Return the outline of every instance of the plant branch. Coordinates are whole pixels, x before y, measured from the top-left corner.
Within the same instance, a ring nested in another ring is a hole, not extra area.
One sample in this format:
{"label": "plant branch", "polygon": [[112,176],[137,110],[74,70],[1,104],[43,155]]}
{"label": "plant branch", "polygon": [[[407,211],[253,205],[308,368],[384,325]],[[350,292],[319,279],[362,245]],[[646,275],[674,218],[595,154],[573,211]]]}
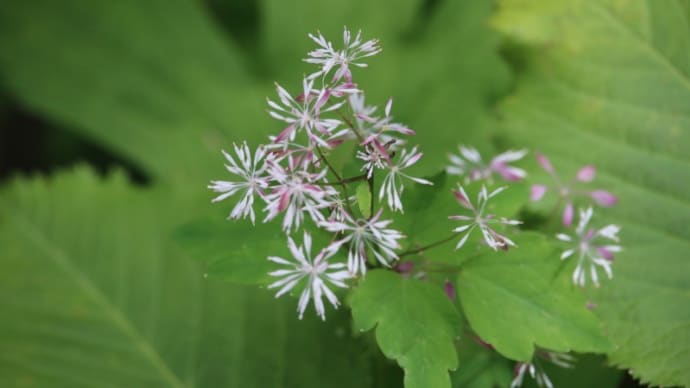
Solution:
{"label": "plant branch", "polygon": [[346,116],[339,110],[337,111],[342,120],[348,125],[348,127],[354,134],[357,138],[360,144],[364,142],[364,139],[359,132],[355,128],[351,120]]}
{"label": "plant branch", "polygon": [[445,238],[429,244],[424,246],[413,249],[408,250],[398,255],[398,257],[402,257],[422,252],[423,251],[427,250],[446,243],[450,241],[456,237],[456,233],[451,235]]}
{"label": "plant branch", "polygon": [[374,175],[372,172],[371,178],[367,179],[370,195],[370,210],[369,219],[373,218],[374,216],[374,204],[375,200],[374,191]]}
{"label": "plant branch", "polygon": [[349,203],[349,195],[347,189],[347,185],[331,164],[324,155],[320,147],[317,145],[315,148],[320,157],[334,176],[335,176],[341,186],[343,190],[343,193],[345,197],[344,201],[348,211],[351,214],[353,214],[352,209]]}

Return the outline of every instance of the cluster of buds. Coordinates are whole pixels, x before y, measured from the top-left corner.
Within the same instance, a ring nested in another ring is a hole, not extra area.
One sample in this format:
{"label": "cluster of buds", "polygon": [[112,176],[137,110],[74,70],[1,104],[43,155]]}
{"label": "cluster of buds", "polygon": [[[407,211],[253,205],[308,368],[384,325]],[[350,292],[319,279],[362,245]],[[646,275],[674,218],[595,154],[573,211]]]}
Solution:
{"label": "cluster of buds", "polygon": [[[264,205],[264,223],[282,217],[282,228],[288,236],[286,240],[293,260],[272,256],[268,259],[286,268],[269,273],[278,279],[268,288],[278,288],[277,297],[299,287],[303,288],[297,307],[300,319],[311,299],[318,315],[325,320],[324,296],[336,308],[339,300],[329,287],[346,288],[348,279],[365,275],[368,265],[389,266],[399,258],[397,254],[403,234],[389,227],[393,221],[383,219],[385,206],[392,211],[403,212],[402,196],[405,184],[410,182],[431,185],[429,181],[409,175],[406,170],[417,163],[423,155],[416,147],[406,148],[407,138],[416,133],[403,124],[395,122],[392,115],[393,100],[389,99],[379,116],[377,107],[365,105],[365,94],[353,81],[352,69],[366,67],[362,60],[382,51],[377,40],[362,40],[361,32],[354,35],[345,27],[342,49],[337,49],[320,34],[308,36],[319,46],[304,61],[318,66],[318,70],[302,79],[302,89],[294,95],[276,83],[277,99],[268,99],[268,114],[285,125],[283,129],[253,152],[246,143],[234,146],[234,155],[224,152],[228,172],[240,179],[233,181],[212,181],[209,188],[220,194],[213,201],[220,201],[237,194],[241,197],[228,216],[232,219],[248,218],[255,224],[254,202],[258,198]],[[356,158],[361,164],[361,175],[344,178],[328,159],[334,150],[348,143],[355,143]],[[308,224],[335,235],[331,242],[316,254],[312,254],[312,237],[305,229],[301,246],[289,235]],[[357,182],[367,183],[372,198],[378,197],[378,211],[372,199],[370,212],[358,211],[347,185]],[[340,249],[347,250],[347,264],[329,261]],[[375,192],[375,178],[378,183],[378,196]]]}

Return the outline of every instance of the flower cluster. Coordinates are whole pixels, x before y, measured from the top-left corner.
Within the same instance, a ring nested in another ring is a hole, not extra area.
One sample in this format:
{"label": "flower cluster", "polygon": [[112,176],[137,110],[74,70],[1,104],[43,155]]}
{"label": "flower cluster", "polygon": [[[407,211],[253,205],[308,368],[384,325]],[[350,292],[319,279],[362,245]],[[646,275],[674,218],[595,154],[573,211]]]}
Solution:
{"label": "flower cluster", "polygon": [[[587,227],[593,215],[593,210],[591,206],[580,211],[580,221],[572,234],[558,233],[556,239],[572,245],[561,254],[562,261],[576,254],[577,262],[572,278],[574,283],[584,287],[588,276],[595,285],[599,285],[599,275],[597,269],[601,267],[608,278],[612,277],[611,265],[614,259],[614,253],[622,251],[617,235],[620,228],[612,224],[599,229]],[[575,209],[574,202],[576,198],[589,199],[599,206],[609,207],[615,205],[618,197],[605,190],[581,190],[579,185],[593,181],[596,175],[596,169],[592,164],[582,167],[571,181],[567,182],[562,181],[547,157],[542,154],[536,154],[537,163],[554,179],[552,184],[532,184],[530,196],[531,201],[539,201],[549,192],[555,192],[560,197],[556,207],[563,205],[561,221],[565,228],[572,227]],[[507,182],[515,182],[527,177],[525,170],[508,164],[521,160],[526,154],[527,150],[509,151],[499,154],[486,164],[476,148],[460,145],[458,154],[449,154],[450,164],[446,169],[449,174],[463,176],[465,183],[482,180],[491,185],[497,175]],[[516,244],[512,240],[491,228],[490,224],[518,225],[521,221],[511,220],[486,213],[486,203],[506,188],[500,187],[488,193],[486,186],[482,185],[475,207],[472,203],[461,184],[454,193],[458,203],[469,211],[470,215],[455,215],[448,218],[464,222],[453,231],[464,235],[458,242],[456,248],[460,248],[465,244],[473,230],[478,228],[482,234],[484,243],[495,250],[499,248],[505,249]],[[610,240],[603,244],[602,240]]]}
{"label": "flower cluster", "polygon": [[592,165],[588,165],[581,168],[576,174],[574,178],[567,182],[563,181],[556,172],[548,158],[541,154],[537,154],[536,157],[539,164],[553,179],[553,184],[536,184],[531,187],[531,201],[538,201],[542,199],[547,192],[553,192],[557,194],[559,198],[559,206],[563,204],[562,224],[567,227],[572,225],[574,214],[574,200],[578,197],[589,197],[597,204],[601,206],[608,207],[615,205],[618,199],[610,192],[603,190],[583,190],[578,188],[578,184],[588,183],[594,180],[596,173],[596,168]]}
{"label": "flower cluster", "polygon": [[[265,144],[258,146],[253,153],[246,143],[234,146],[234,156],[224,151],[228,171],[235,179],[212,181],[208,187],[219,194],[213,202],[240,196],[229,215],[230,219],[248,218],[255,224],[255,201],[263,202],[264,222],[282,218],[282,229],[288,235],[287,244],[295,262],[276,256],[269,257],[270,261],[291,268],[274,271],[270,275],[279,278],[269,288],[279,288],[278,297],[298,287],[303,290],[299,299],[298,311],[301,318],[311,298],[319,316],[325,318],[323,295],[335,308],[339,301],[329,287],[346,288],[348,278],[365,275],[368,265],[389,266],[398,259],[399,240],[404,237],[402,233],[389,227],[393,221],[384,219],[383,207],[365,216],[352,205],[353,199],[348,192],[348,183],[367,182],[374,198],[394,212],[403,212],[402,194],[406,183],[432,184],[427,180],[410,175],[406,170],[417,163],[423,155],[417,146],[406,149],[407,137],[414,135],[414,131],[392,118],[392,98],[386,104],[381,115],[376,115],[377,107],[365,105],[364,92],[354,83],[352,69],[366,67],[362,60],[379,53],[381,49],[377,40],[363,40],[360,31],[355,36],[345,27],[343,35],[342,49],[338,49],[321,34],[308,36],[319,46],[304,61],[318,66],[318,70],[303,79],[299,92],[293,93],[276,83],[276,99],[267,99],[269,116],[283,123],[284,127]],[[349,142],[356,144],[356,158],[361,164],[362,176],[343,177],[328,159],[333,151]],[[303,228],[307,222],[333,235],[332,241],[311,259],[312,238],[305,230],[303,245],[298,247],[289,235]],[[338,263],[335,255],[342,248],[347,251],[347,263]],[[374,181],[378,182],[378,196],[374,192]]]}
{"label": "flower cluster", "polygon": [[[508,188],[527,178],[527,170],[517,166],[527,154],[527,149],[512,149],[486,159],[472,146],[460,145],[457,154],[450,154],[446,174],[460,177],[446,197],[449,202],[458,202],[460,213],[446,216],[459,224],[448,226],[450,236],[402,251],[406,236],[394,226],[395,213],[402,214],[405,207],[403,196],[406,184],[432,185],[432,181],[414,176],[412,172],[423,156],[418,145],[407,145],[416,132],[393,118],[393,98],[381,108],[365,103],[365,94],[354,81],[352,69],[368,67],[364,60],[382,52],[377,40],[364,40],[360,32],[353,34],[345,27],[341,48],[337,48],[320,33],[308,36],[318,45],[304,61],[318,68],[301,80],[301,89],[293,93],[276,83],[276,98],[267,98],[268,114],[281,123],[281,128],[253,150],[246,142],[233,145],[232,152],[222,151],[231,180],[213,180],[208,187],[217,194],[213,202],[236,198],[228,219],[248,219],[255,225],[259,207],[264,222],[279,221],[287,242],[285,250],[266,257],[277,268],[268,273],[272,280],[267,288],[276,290],[276,298],[291,293],[298,295],[297,312],[300,320],[311,303],[318,317],[325,321],[327,303],[336,309],[340,303],[337,293],[365,276],[370,268],[389,268],[402,276],[422,281],[439,280],[439,287],[451,301],[460,296],[447,274],[460,271],[462,266],[426,260],[425,251],[453,241],[456,249],[490,249],[498,254],[518,246],[508,235],[523,223],[498,210],[494,199]],[[572,281],[583,288],[589,281],[597,286],[602,274],[611,279],[614,255],[622,250],[618,237],[619,227],[612,224],[601,227],[590,227],[594,214],[592,204],[610,208],[617,202],[617,197],[604,189],[589,190],[582,187],[595,179],[596,169],[591,165],[583,166],[570,181],[563,181],[545,155],[536,154],[537,163],[553,178],[553,184],[532,184],[530,195],[519,204],[539,201],[548,194],[554,193],[558,200],[545,228],[567,247],[560,256],[560,260],[576,261]],[[517,362],[511,388],[520,387],[528,374],[540,387],[554,386],[541,365],[546,361],[562,367],[571,367],[572,356],[538,349],[530,362]],[[348,166],[355,165],[353,176],[344,176],[342,160],[335,164],[336,156],[351,155]],[[579,213],[579,222],[573,227],[576,204],[591,200]],[[494,347],[477,336],[477,341],[492,352]],[[301,241],[293,237],[295,233],[301,234]]]}
{"label": "flower cluster", "polygon": [[[572,276],[573,283],[583,287],[587,284],[587,275],[595,285],[599,286],[599,278],[597,267],[603,269],[608,279],[612,278],[612,270],[611,265],[614,259],[614,253],[621,252],[622,246],[615,244],[604,244],[600,241],[604,239],[617,243],[619,242],[617,234],[620,229],[617,225],[611,224],[599,229],[587,227],[594,214],[591,204],[585,209],[580,209],[579,222],[574,229],[574,234],[558,233],[555,237],[561,241],[572,245],[562,253],[561,259],[565,260],[574,255],[577,255],[577,263]],[[577,197],[588,199],[600,206],[611,207],[617,203],[617,197],[608,191],[599,189],[593,190],[579,190],[578,185],[592,182],[596,175],[596,168],[592,165],[587,165],[580,168],[573,179],[565,183],[559,176],[548,158],[542,154],[536,154],[537,162],[553,179],[553,183],[549,185],[543,184],[536,184],[531,187],[530,200],[539,201],[550,191],[558,194],[558,202],[556,206],[564,206],[561,220],[564,227],[568,229],[572,228],[575,210],[574,201]]]}
{"label": "flower cluster", "polygon": [[[459,153],[450,155],[446,173],[462,178],[451,194],[463,212],[447,216],[460,224],[448,231],[453,235],[427,245],[401,252],[405,235],[394,227],[391,214],[404,212],[403,193],[408,184],[432,185],[429,180],[414,176],[410,172],[423,156],[419,146],[407,144],[416,132],[393,118],[393,99],[389,99],[381,109],[365,102],[365,94],[355,82],[352,69],[366,67],[364,60],[382,52],[377,40],[364,40],[360,32],[353,34],[345,27],[340,49],[319,33],[308,36],[318,45],[303,61],[318,66],[315,71],[301,80],[301,89],[293,93],[276,83],[276,98],[267,98],[268,114],[283,126],[253,151],[247,143],[235,144],[232,151],[223,153],[231,180],[214,180],[208,187],[218,194],[213,202],[237,198],[227,218],[234,219],[249,219],[254,225],[258,208],[263,212],[263,222],[279,221],[287,239],[286,255],[269,255],[268,260],[282,268],[269,273],[275,280],[268,288],[277,289],[276,298],[288,293],[299,293],[298,314],[301,319],[311,300],[318,317],[325,319],[324,297],[334,308],[340,304],[334,290],[346,288],[351,279],[364,277],[371,267],[392,267],[401,274],[423,279],[429,271],[435,271],[432,265],[410,261],[398,263],[401,258],[454,240],[456,251],[467,245],[472,235],[477,235],[483,245],[494,251],[511,249],[518,245],[506,234],[523,222],[497,214],[491,201],[508,188],[503,185],[494,186],[496,179],[511,185],[526,178],[528,172],[515,165],[527,155],[526,149],[509,150],[484,160],[477,149],[464,145],[458,147]],[[601,269],[610,279],[613,255],[621,250],[617,235],[619,228],[613,224],[597,229],[588,226],[594,214],[591,207],[581,211],[579,223],[572,233],[558,233],[558,240],[572,245],[562,253],[561,259],[578,258],[572,281],[581,286],[586,285],[588,276],[598,286]],[[538,201],[550,192],[558,194],[558,211],[563,206],[562,225],[567,228],[572,226],[575,199],[587,198],[602,206],[613,206],[617,198],[605,190],[582,190],[579,185],[591,182],[597,173],[593,166],[583,166],[571,181],[563,182],[545,155],[536,154],[537,162],[554,180],[553,184],[534,184],[531,189],[531,201]],[[351,153],[352,161],[359,164],[359,175],[345,177],[334,161],[334,150],[350,144],[341,154]],[[467,193],[476,181],[482,181],[474,202]],[[454,285],[446,280],[442,288],[451,299],[455,296]],[[297,244],[291,235],[297,232],[303,233],[301,246]],[[535,376],[534,367],[524,363],[521,375],[528,371]],[[361,189],[369,190],[368,195],[360,196]],[[354,197],[353,184],[359,185]]]}

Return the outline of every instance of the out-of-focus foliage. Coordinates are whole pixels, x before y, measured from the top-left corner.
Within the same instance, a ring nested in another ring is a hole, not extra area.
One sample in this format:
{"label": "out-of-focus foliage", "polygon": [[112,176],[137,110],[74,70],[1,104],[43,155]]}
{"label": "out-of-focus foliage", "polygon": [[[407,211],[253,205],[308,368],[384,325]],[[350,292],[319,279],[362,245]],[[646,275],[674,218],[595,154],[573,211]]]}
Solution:
{"label": "out-of-focus foliage", "polygon": [[292,302],[276,301],[265,292],[204,279],[198,265],[165,242],[172,223],[160,204],[168,201],[162,192],[131,188],[120,173],[103,180],[83,167],[48,180],[40,178],[18,180],[0,192],[0,242],[3,248],[0,276],[0,340],[3,350],[0,362],[3,386],[73,387],[78,386],[176,387],[223,386],[243,387],[292,386],[306,387],[337,386],[377,386],[376,377],[390,372],[378,362],[365,341],[351,339],[347,313],[331,317],[335,323],[327,326],[315,319],[295,320]]}
{"label": "out-of-focus foliage", "polygon": [[[354,295],[356,327],[376,329],[383,352],[399,361],[413,381],[448,383],[447,370],[456,367],[455,344],[458,370],[449,373],[452,386],[477,387],[507,386],[512,376],[511,363],[458,331],[469,326],[493,340],[502,354],[524,360],[532,343],[564,350],[607,351],[591,315],[573,314],[572,330],[560,337],[545,327],[519,327],[534,340],[516,344],[500,336],[520,315],[495,300],[533,303],[534,314],[569,313],[570,305],[532,295],[553,286],[577,300],[591,299],[613,345],[609,361],[654,385],[690,385],[689,275],[690,165],[690,8],[686,1],[592,1],[506,0],[499,2],[452,0],[383,2],[319,0],[241,2],[210,1],[216,14],[204,2],[188,0],[56,1],[0,1],[0,82],[6,95],[42,117],[136,164],[154,179],[149,187],[133,188],[120,173],[99,179],[87,168],[76,168],[49,178],[23,178],[6,183],[0,191],[0,386],[99,386],[248,387],[399,386],[403,379],[380,355],[372,338],[352,334],[346,310],[329,316],[328,323],[295,320],[293,301],[275,301],[268,292],[219,282],[267,284],[265,255],[284,248],[284,235],[269,227],[253,229],[221,220],[228,207],[209,204],[206,182],[223,174],[220,150],[243,138],[256,145],[281,127],[266,115],[264,97],[272,94],[275,79],[294,91],[308,66],[300,61],[312,44],[305,35],[318,29],[335,40],[345,24],[381,41],[385,51],[356,75],[371,103],[380,104],[394,95],[396,118],[414,128],[425,157],[414,173],[435,175],[458,143],[473,144],[483,151],[510,147],[540,150],[565,169],[596,162],[600,181],[620,194],[620,205],[607,213],[611,220],[622,220],[625,251],[615,264],[615,278],[590,295],[578,295],[559,278],[531,280],[522,260],[553,271],[537,257],[503,257],[470,263],[456,285],[470,325],[461,325],[441,291],[438,303],[416,307],[414,298],[397,300],[390,311],[358,304],[357,293],[375,293],[364,284]],[[417,223],[404,226],[412,248],[453,224],[428,218],[435,211],[451,211],[457,205],[442,198],[453,186],[444,174],[436,176],[437,187],[409,190]],[[559,371],[552,376],[556,386],[615,386],[619,375],[598,358],[573,371],[602,377],[594,382]],[[256,9],[258,21],[250,33],[224,32],[215,18],[230,26],[236,9]],[[512,215],[527,187],[514,186],[496,204]],[[418,347],[424,328],[412,324],[431,321],[441,342]],[[519,80],[511,94],[509,65],[498,56],[501,42],[509,42],[508,57]],[[414,320],[396,329],[384,318],[395,312]],[[492,103],[503,97],[498,116],[491,112]],[[575,331],[590,339],[570,343]],[[408,294],[427,292],[416,283]],[[500,322],[486,321],[495,309]],[[204,258],[205,269],[190,257]],[[433,319],[436,306],[444,319]]]}
{"label": "out-of-focus foliage", "polygon": [[665,386],[690,384],[690,261],[687,256],[690,249],[690,200],[690,33],[689,29],[690,5],[682,1],[581,1],[568,3],[545,1],[504,1],[493,19],[495,27],[527,46],[523,51],[523,67],[515,94],[506,99],[502,106],[504,133],[516,144],[530,143],[534,149],[548,153],[555,163],[575,169],[583,164],[595,162],[599,170],[598,181],[616,189],[621,202],[607,213],[609,220],[622,220],[625,252],[616,263],[614,279],[593,296],[597,303],[597,311],[606,324],[606,331],[616,346],[609,359],[645,381]]}

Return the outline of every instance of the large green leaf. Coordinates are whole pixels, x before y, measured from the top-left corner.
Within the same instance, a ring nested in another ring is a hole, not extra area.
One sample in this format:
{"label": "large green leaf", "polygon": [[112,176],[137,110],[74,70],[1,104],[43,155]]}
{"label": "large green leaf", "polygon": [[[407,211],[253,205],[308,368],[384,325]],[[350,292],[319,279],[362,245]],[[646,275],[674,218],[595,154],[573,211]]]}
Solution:
{"label": "large green leaf", "polygon": [[96,3],[82,0],[47,2],[31,0],[19,2],[1,2],[0,10],[0,69],[7,87],[25,104],[44,115],[107,145],[113,150],[138,163],[157,178],[181,186],[202,188],[209,176],[198,174],[221,165],[220,149],[228,146],[233,133],[240,133],[249,140],[263,139],[268,132],[261,130],[268,122],[264,110],[264,94],[244,69],[244,62],[231,41],[224,41],[198,2],[183,0],[124,1]]}
{"label": "large green leaf", "polygon": [[557,248],[541,235],[528,232],[516,237],[522,242],[521,246],[507,251],[492,252],[469,261],[464,264],[457,280],[457,292],[467,319],[478,335],[505,356],[518,361],[531,361],[535,345],[556,351],[603,352],[610,350],[611,346],[602,333],[600,322],[592,312],[587,309],[587,300],[584,294],[572,284],[569,275],[563,272]]}
{"label": "large green leaf", "polygon": [[177,253],[166,242],[165,236],[170,230],[161,211],[162,197],[130,188],[121,174],[103,181],[88,170],[80,169],[49,181],[42,179],[18,180],[0,194],[0,245],[4,248],[0,260],[0,373],[3,387],[37,386],[44,387],[305,387],[378,385],[377,380],[390,370],[374,360],[371,348],[351,338],[346,311],[329,313],[329,321],[325,324],[310,314],[302,321],[297,320],[294,300],[277,301],[268,293],[204,279],[196,263]]}
{"label": "large green leaf", "polygon": [[456,369],[458,361],[454,342],[459,336],[461,323],[459,313],[441,289],[431,284],[414,279],[406,278],[399,274],[385,270],[371,271],[352,294],[351,305],[355,329],[363,331],[376,327],[376,339],[382,351],[387,357],[395,359],[405,371],[405,388],[450,387],[448,371]]}
{"label": "large green leaf", "polygon": [[206,275],[234,283],[241,284],[267,285],[272,281],[268,273],[276,269],[275,264],[266,259],[270,256],[291,257],[287,247],[287,238],[285,234],[276,223],[251,225],[248,221],[242,221],[232,222],[221,218],[219,219],[200,220],[182,226],[174,232],[176,242],[188,256],[203,262],[206,267]]}
{"label": "large green leaf", "polygon": [[59,4],[32,0],[0,3],[0,71],[10,90],[25,104],[44,115],[105,144],[137,162],[157,178],[184,187],[200,188],[221,165],[219,149],[229,147],[230,140],[266,141],[267,134],[275,134],[282,127],[265,113],[265,96],[272,94],[273,80],[295,88],[308,68],[301,60],[313,45],[306,35],[321,27],[335,43],[341,38],[343,24],[362,28],[367,36],[381,38],[385,51],[357,74],[361,87],[370,93],[370,102],[383,106],[387,97],[396,96],[395,115],[418,130],[416,141],[428,152],[419,169],[427,173],[438,171],[445,162],[447,152],[460,142],[488,142],[487,132],[476,130],[494,125],[486,113],[488,102],[507,88],[508,70],[496,54],[497,36],[486,29],[485,20],[493,6],[488,2],[445,1],[433,6],[429,14],[416,12],[424,7],[421,1],[409,0],[395,4],[396,18],[390,19],[391,4],[376,2],[267,1],[261,6],[260,63],[251,62],[231,41],[224,41],[203,10],[201,3],[187,0],[121,1],[95,4],[85,0],[66,0]]}
{"label": "large green leaf", "polygon": [[558,168],[573,169],[588,162],[599,166],[597,182],[619,195],[619,205],[605,212],[605,221],[621,223],[624,248],[614,266],[614,280],[601,286],[597,311],[607,325],[607,332],[617,346],[610,356],[612,361],[647,382],[660,385],[690,385],[690,259],[690,229],[688,223],[690,212],[690,85],[690,32],[688,28],[690,6],[687,1],[591,1],[559,2],[535,1],[504,1],[494,21],[498,28],[527,47],[526,54],[518,58],[524,71],[515,94],[506,100],[502,110],[505,121],[505,134],[514,144],[527,145],[547,153]]}

